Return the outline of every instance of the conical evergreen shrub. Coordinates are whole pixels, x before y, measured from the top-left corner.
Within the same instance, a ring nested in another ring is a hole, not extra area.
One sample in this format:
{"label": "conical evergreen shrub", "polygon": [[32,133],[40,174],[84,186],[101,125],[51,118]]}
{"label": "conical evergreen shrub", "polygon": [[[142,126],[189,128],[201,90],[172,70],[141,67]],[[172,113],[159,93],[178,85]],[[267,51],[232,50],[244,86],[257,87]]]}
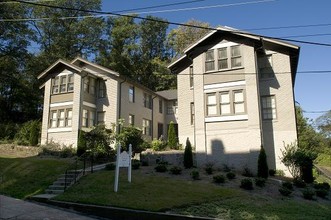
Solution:
{"label": "conical evergreen shrub", "polygon": [[184,167],[188,169],[188,168],[192,168],[193,166],[193,156],[191,142],[190,144],[189,138],[187,138],[186,143],[184,154]]}
{"label": "conical evergreen shrub", "polygon": [[262,145],[261,147],[258,159],[258,174],[257,172],[258,177],[267,178],[268,178],[268,173],[269,171],[267,161],[267,156],[263,147]]}

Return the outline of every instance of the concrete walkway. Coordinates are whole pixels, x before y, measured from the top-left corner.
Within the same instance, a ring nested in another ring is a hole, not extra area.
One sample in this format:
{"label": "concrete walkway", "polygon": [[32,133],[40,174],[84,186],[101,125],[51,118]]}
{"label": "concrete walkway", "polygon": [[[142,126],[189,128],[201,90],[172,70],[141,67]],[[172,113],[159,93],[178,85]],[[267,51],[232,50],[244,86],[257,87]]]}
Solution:
{"label": "concrete walkway", "polygon": [[64,209],[55,208],[38,204],[17,199],[1,195],[0,196],[0,219],[3,220],[7,219],[24,220],[95,220],[101,218],[92,217],[88,217],[83,215],[76,212],[72,212],[63,210]]}

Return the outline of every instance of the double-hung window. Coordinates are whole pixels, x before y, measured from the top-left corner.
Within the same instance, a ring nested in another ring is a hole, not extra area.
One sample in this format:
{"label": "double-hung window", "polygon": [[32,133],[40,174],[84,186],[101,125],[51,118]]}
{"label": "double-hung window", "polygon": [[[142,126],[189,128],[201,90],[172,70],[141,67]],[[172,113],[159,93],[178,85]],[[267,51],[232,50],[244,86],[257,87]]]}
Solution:
{"label": "double-hung window", "polygon": [[217,92],[209,93],[206,94],[206,102],[207,116],[224,116],[241,115],[246,113],[245,101],[245,97],[244,90],[242,89],[233,89],[235,90],[221,91]]}
{"label": "double-hung window", "polygon": [[65,75],[63,76],[61,76],[60,79],[60,92],[62,93],[66,92],[67,86],[67,76]]}
{"label": "double-hung window", "polygon": [[59,117],[58,122],[58,124],[59,122],[58,127],[65,127],[65,111],[66,110],[62,109],[61,110],[60,109],[58,113]]}
{"label": "double-hung window", "polygon": [[95,87],[96,83],[95,84],[96,80],[95,79],[91,77],[90,80],[89,93],[92,95],[96,94],[95,93],[96,85]]}
{"label": "double-hung window", "polygon": [[99,80],[99,88],[98,97],[100,98],[104,98],[106,93],[106,86],[104,81],[103,80]]}
{"label": "double-hung window", "polygon": [[191,119],[191,125],[194,125],[195,119],[195,115],[194,102],[191,102],[190,105]]}
{"label": "double-hung window", "polygon": [[105,124],[105,112],[97,112],[97,124]]}
{"label": "double-hung window", "polygon": [[72,109],[70,108],[66,109],[50,110],[50,121],[49,126],[50,128],[67,127],[71,127],[72,125]]}
{"label": "double-hung window", "polygon": [[[215,49],[211,49],[205,52],[205,70],[206,72],[210,71],[221,70],[228,70],[242,67],[242,60],[241,47],[242,46],[238,45],[230,44],[234,46],[228,46],[220,47]],[[217,62],[215,66],[215,63],[215,54],[217,57]]]}
{"label": "double-hung window", "polygon": [[66,114],[66,125],[67,127],[71,127],[72,125],[72,109],[67,109]]}
{"label": "double-hung window", "polygon": [[152,109],[152,96],[150,94],[144,93],[144,107],[151,109]]}
{"label": "double-hung window", "polygon": [[57,126],[57,112],[58,111],[55,110],[51,111],[50,126],[52,128],[56,128]]}
{"label": "double-hung window", "polygon": [[211,94],[207,94],[207,115],[209,116],[213,115],[217,115],[217,104],[216,93],[209,93]]}
{"label": "double-hung window", "polygon": [[209,50],[206,52],[205,67],[205,71],[210,71],[215,70],[214,57],[214,50]]}
{"label": "double-hung window", "polygon": [[263,96],[261,97],[262,107],[262,111],[263,119],[265,120],[269,120],[276,119],[276,100],[274,95],[270,95],[272,96]]}
{"label": "double-hung window", "polygon": [[190,87],[193,87],[193,81],[194,80],[193,76],[194,78],[193,73],[193,66],[190,66],[189,69],[189,73],[190,83]]}
{"label": "double-hung window", "polygon": [[143,119],[143,134],[146,135],[150,136],[151,134],[151,121],[146,119]]}
{"label": "double-hung window", "polygon": [[129,115],[128,119],[130,119],[128,121],[129,125],[135,126],[134,125],[135,118],[134,115],[130,114]]}
{"label": "double-hung window", "polygon": [[58,94],[59,92],[59,77],[55,77],[52,81],[52,94]]}
{"label": "double-hung window", "polygon": [[70,92],[74,90],[74,75],[73,74],[69,74],[68,76],[67,91]]}
{"label": "double-hung window", "polygon": [[129,92],[128,90],[129,94],[129,102],[134,103],[135,101],[135,91],[134,86],[129,86]]}
{"label": "double-hung window", "polygon": [[230,115],[231,113],[231,107],[230,96],[230,92],[226,91],[228,92],[221,92],[220,95],[220,114],[223,115]]}
{"label": "double-hung window", "polygon": [[219,48],[218,51],[218,69],[228,69],[228,63],[227,48],[225,47],[223,48]]}
{"label": "double-hung window", "polygon": [[234,46],[232,46],[231,49],[231,68],[240,67],[242,66],[242,61],[241,63],[242,58],[241,55],[240,46],[238,45]]}
{"label": "double-hung window", "polygon": [[159,103],[159,113],[162,114],[163,112],[163,102],[160,98]]}
{"label": "double-hung window", "polygon": [[244,98],[243,90],[235,90],[237,91],[233,91],[233,100],[234,114],[240,114],[245,113],[245,109]]}

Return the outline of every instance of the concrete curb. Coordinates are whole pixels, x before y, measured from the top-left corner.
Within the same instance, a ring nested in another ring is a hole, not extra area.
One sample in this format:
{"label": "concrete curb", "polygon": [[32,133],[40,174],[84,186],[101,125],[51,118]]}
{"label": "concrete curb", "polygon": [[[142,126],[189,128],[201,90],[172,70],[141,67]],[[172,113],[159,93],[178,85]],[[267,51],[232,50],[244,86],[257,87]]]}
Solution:
{"label": "concrete curb", "polygon": [[137,210],[122,208],[103,206],[92,205],[75,203],[67,202],[62,202],[51,200],[43,201],[48,204],[68,209],[74,210],[78,212],[85,213],[90,215],[97,216],[114,220],[142,220],[140,219],[149,220],[156,220],[154,219],[163,220],[191,220],[195,219],[200,220],[215,220],[215,218],[199,217],[171,214],[156,212]]}

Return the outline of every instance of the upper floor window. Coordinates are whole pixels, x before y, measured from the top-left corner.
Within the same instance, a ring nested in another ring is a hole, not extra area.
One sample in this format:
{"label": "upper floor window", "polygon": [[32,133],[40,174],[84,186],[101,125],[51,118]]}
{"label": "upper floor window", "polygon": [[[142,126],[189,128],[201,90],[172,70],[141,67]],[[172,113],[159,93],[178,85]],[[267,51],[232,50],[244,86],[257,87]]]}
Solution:
{"label": "upper floor window", "polygon": [[260,79],[262,79],[273,78],[275,73],[274,74],[272,59],[272,55],[258,55],[258,69],[260,77]]}
{"label": "upper floor window", "polygon": [[163,102],[160,98],[159,103],[159,113],[162,114],[163,112]]}
{"label": "upper floor window", "polygon": [[52,79],[52,94],[56,94],[69,92],[73,91],[74,87],[74,75],[72,74],[68,74],[70,75],[64,75],[58,76]]}
{"label": "upper floor window", "polygon": [[274,95],[270,95],[272,96],[265,96],[261,97],[262,107],[262,111],[263,119],[265,120],[269,120],[276,119],[276,100]]}
{"label": "upper floor window", "polygon": [[195,119],[195,115],[194,102],[191,102],[190,105],[191,119],[191,125],[194,125]]}
{"label": "upper floor window", "polygon": [[134,86],[129,86],[129,102],[134,103],[135,99],[135,91]]}
{"label": "upper floor window", "polygon": [[193,73],[193,66],[190,66],[189,69],[189,73],[190,83],[190,87],[193,87],[193,78],[194,80],[193,76],[194,78]]}
{"label": "upper floor window", "polygon": [[208,50],[206,53],[205,68],[206,71],[211,71],[215,69],[214,60],[214,50]]}
{"label": "upper floor window", "polygon": [[95,95],[96,87],[96,79],[92,77],[88,76],[86,76],[85,78],[84,76],[83,83],[83,88],[84,92],[88,93],[92,95]]}
{"label": "upper floor window", "polygon": [[99,88],[98,97],[100,98],[104,98],[106,94],[106,86],[104,81],[103,80],[99,80]]}
{"label": "upper floor window", "polygon": [[177,112],[178,105],[177,101],[171,101],[173,102],[169,102],[167,108],[167,114],[169,115],[178,113]]}
{"label": "upper floor window", "polygon": [[207,116],[223,116],[236,115],[243,114],[246,112],[244,90],[242,89],[237,89],[239,90],[234,90],[215,92],[206,94],[206,104]]}
{"label": "upper floor window", "polygon": [[[233,45],[235,46],[225,47],[220,48],[213,50],[215,49],[208,50],[205,54],[205,70],[206,72],[210,71],[219,70],[225,70],[242,67],[242,60],[241,49],[240,45]],[[215,65],[215,61],[214,56],[215,58],[215,52],[217,56],[217,65]]]}
{"label": "upper floor window", "polygon": [[150,94],[144,93],[144,107],[151,109],[152,109],[152,96]]}

